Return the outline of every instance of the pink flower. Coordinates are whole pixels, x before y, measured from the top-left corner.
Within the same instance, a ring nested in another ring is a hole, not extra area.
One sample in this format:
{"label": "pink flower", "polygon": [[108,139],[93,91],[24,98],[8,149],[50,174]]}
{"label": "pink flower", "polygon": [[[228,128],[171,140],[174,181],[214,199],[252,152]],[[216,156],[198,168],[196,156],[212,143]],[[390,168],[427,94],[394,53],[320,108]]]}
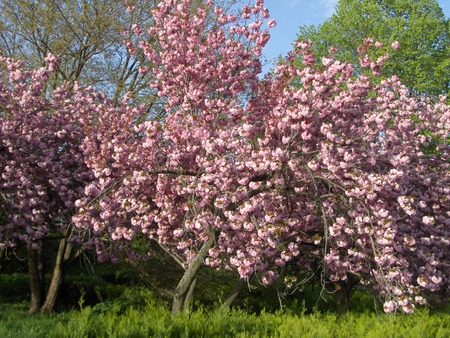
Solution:
{"label": "pink flower", "polygon": [[396,50],[400,48],[400,43],[398,41],[394,41],[391,45],[392,48]]}
{"label": "pink flower", "polygon": [[391,301],[388,301],[384,303],[383,308],[386,313],[390,313],[394,311],[395,310],[397,306],[396,306],[395,302]]}
{"label": "pink flower", "polygon": [[424,287],[424,288],[428,286],[428,282],[429,283],[427,278],[420,276],[422,277],[418,277],[417,280],[418,284],[423,287]]}
{"label": "pink flower", "polygon": [[141,66],[138,68],[138,72],[143,75],[147,74],[148,72],[148,67],[144,66]]}
{"label": "pink flower", "polygon": [[402,310],[406,313],[412,313],[414,312],[415,308],[414,304],[410,304],[409,302],[409,304],[402,306]]}
{"label": "pink flower", "polygon": [[435,221],[434,217],[430,216],[425,216],[422,218],[422,222],[426,225],[432,225],[436,222]]}
{"label": "pink flower", "polygon": [[267,22],[267,26],[270,28],[274,28],[276,25],[277,24],[275,20],[273,19],[272,19]]}

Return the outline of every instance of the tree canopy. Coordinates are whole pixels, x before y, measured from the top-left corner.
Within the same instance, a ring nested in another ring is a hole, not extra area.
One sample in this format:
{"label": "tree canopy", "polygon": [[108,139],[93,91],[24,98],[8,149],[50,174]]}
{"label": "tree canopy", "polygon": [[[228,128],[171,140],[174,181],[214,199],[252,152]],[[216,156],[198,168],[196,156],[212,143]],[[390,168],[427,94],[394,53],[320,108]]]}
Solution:
{"label": "tree canopy", "polygon": [[450,93],[450,41],[449,22],[436,0],[340,0],[336,7],[336,13],[321,25],[317,26],[302,26],[299,31],[298,40],[305,40],[311,39],[314,43],[314,51],[318,57],[327,55],[330,48],[334,46],[338,48],[337,56],[343,61],[358,63],[358,57],[357,48],[365,38],[371,38],[376,41],[389,45],[396,40],[400,43],[400,48],[395,51],[391,51],[389,60],[385,62],[382,75],[386,77],[397,74],[403,83],[411,90],[417,93],[437,95]]}
{"label": "tree canopy", "polygon": [[147,75],[139,72],[140,66],[148,66],[142,53],[133,55],[128,51],[124,42],[133,39],[132,23],[144,25],[152,21],[151,10],[159,0],[140,0],[134,2],[136,10],[132,12],[127,11],[127,4],[122,1],[112,2],[101,0],[68,1],[54,0],[37,1],[29,0],[5,0],[0,2],[0,54],[26,61],[26,66],[35,68],[43,66],[48,53],[58,56],[60,60],[57,71],[50,83],[54,89],[65,82],[79,82],[83,87],[92,86],[97,90],[101,90],[117,102],[131,92],[138,103],[151,102],[153,97],[152,91],[147,87],[145,79]]}

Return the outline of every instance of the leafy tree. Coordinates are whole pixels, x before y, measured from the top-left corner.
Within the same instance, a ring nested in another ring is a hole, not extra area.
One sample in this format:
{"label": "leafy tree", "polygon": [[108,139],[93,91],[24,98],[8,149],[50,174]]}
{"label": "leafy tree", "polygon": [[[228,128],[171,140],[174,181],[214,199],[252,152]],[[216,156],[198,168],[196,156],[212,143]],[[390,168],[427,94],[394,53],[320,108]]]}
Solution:
{"label": "leafy tree", "polygon": [[301,26],[298,36],[298,40],[312,40],[314,44],[313,49],[317,57],[328,56],[328,50],[333,46],[338,48],[337,56],[340,60],[358,64],[358,47],[365,38],[371,38],[375,41],[379,41],[388,46],[395,41],[400,42],[400,49],[390,52],[390,57],[383,68],[383,77],[388,77],[396,74],[407,87],[416,93],[433,95],[450,94],[450,40],[449,21],[443,13],[436,0],[340,0],[336,7],[336,13],[321,25],[317,26]]}
{"label": "leafy tree", "polygon": [[[239,25],[237,16],[228,14],[212,1],[206,1],[200,6],[194,1],[163,1],[153,13],[155,23],[142,38],[140,45],[147,57],[159,67],[153,69],[155,80],[150,84],[164,100],[167,116],[164,122],[148,121],[134,126],[135,116],[129,114],[124,116],[102,117],[98,127],[85,139],[85,146],[88,151],[87,162],[99,179],[86,188],[87,197],[78,202],[83,211],[74,219],[80,228],[89,229],[91,233],[100,238],[108,237],[116,242],[134,238],[136,232],[141,231],[160,245],[185,267],[185,274],[175,291],[173,307],[174,314],[180,311],[195,282],[196,275],[215,240],[215,229],[207,225],[215,213],[212,203],[197,198],[195,191],[197,183],[205,187],[196,177],[203,166],[196,163],[196,156],[203,153],[205,144],[198,136],[218,138],[242,112],[241,102],[245,102],[248,92],[254,90],[257,83],[257,74],[261,72],[259,57],[268,37],[267,31],[259,28],[269,13],[263,7],[262,1],[258,1],[254,6],[245,6],[240,16],[245,20],[256,20],[249,26]],[[115,253],[109,251],[103,242],[96,241],[102,258]],[[146,42],[153,36],[158,36],[157,46]],[[192,191],[180,192],[177,181]],[[194,204],[186,211],[182,211],[190,200]],[[183,234],[184,227],[198,229]],[[193,226],[197,216],[202,219],[199,224]],[[191,155],[185,154],[186,146],[190,147]],[[198,124],[198,129],[189,130],[193,124]],[[234,109],[236,114],[227,114]],[[207,13],[214,13],[211,19]]]}
{"label": "leafy tree", "polygon": [[67,81],[72,83],[76,81],[84,87],[91,86],[106,93],[118,103],[128,93],[132,93],[138,102],[151,102],[154,95],[145,84],[146,74],[138,71],[141,66],[149,66],[144,64],[145,57],[141,54],[129,54],[123,41],[132,39],[133,33],[130,21],[144,25],[151,21],[151,10],[159,0],[139,0],[135,2],[137,10],[131,14],[127,9],[127,4],[122,1],[112,2],[100,0],[69,1],[53,0],[38,1],[28,0],[13,1],[5,0],[0,3],[0,54],[13,58],[25,60],[27,66],[34,68],[42,66],[48,53],[59,56],[60,60],[57,73],[53,74],[53,80],[50,84],[55,87]]}
{"label": "leafy tree", "polygon": [[[82,87],[92,86],[112,97],[114,106],[120,106],[120,100],[125,97],[128,103],[146,103],[146,109],[138,109],[140,114],[134,122],[147,118],[150,110],[153,118],[162,112],[154,104],[156,97],[153,89],[147,85],[152,66],[141,50],[127,48],[138,35],[137,23],[144,26],[152,24],[151,9],[157,4],[157,0],[146,0],[130,2],[86,1],[0,1],[0,54],[23,59],[17,63],[7,58],[2,58],[2,100],[0,104],[0,115],[3,126],[0,135],[2,173],[0,203],[0,262],[5,256],[5,252],[22,243],[31,248],[28,252],[33,301],[30,312],[43,311],[49,312],[53,308],[66,265],[76,253],[68,241],[69,237],[73,237],[70,219],[74,210],[73,197],[84,189],[84,180],[78,181],[77,166],[83,167],[83,158],[78,157],[82,133],[74,136],[69,126],[84,123],[89,126],[89,121],[80,122],[76,119],[86,108],[82,100],[102,103],[112,115],[112,103]],[[47,242],[52,239],[60,240],[59,250],[55,254],[55,261],[50,289],[47,293],[43,290],[44,281],[43,256]],[[59,182],[57,177],[60,173],[51,166],[57,166],[62,157],[72,155],[75,163],[59,168],[72,177],[63,179],[63,183]],[[9,171],[25,177],[26,183],[11,182]],[[58,54],[58,62],[51,62],[51,72],[47,63],[49,52]],[[59,188],[72,191],[74,196],[60,196]],[[47,160],[51,162],[47,171],[40,166]],[[96,114],[99,107],[93,104],[91,113]],[[155,38],[149,38],[147,43],[155,43]],[[55,137],[67,134],[74,138]],[[229,7],[236,1],[225,1]],[[44,204],[46,209],[39,209],[38,204]],[[40,69],[28,72],[26,69]],[[38,209],[42,216],[36,216]],[[54,154],[49,159],[46,154]],[[71,184],[79,185],[72,189]]]}
{"label": "leafy tree", "polygon": [[[2,70],[3,81],[1,113],[3,128],[11,127],[13,131],[2,128],[0,143],[12,145],[1,154],[4,179],[0,183],[2,194],[0,200],[2,213],[1,258],[5,258],[5,252],[22,243],[29,247],[28,252],[32,302],[29,312],[52,311],[67,264],[77,255],[68,239],[73,237],[70,219],[74,209],[72,197],[61,197],[56,184],[77,194],[84,189],[84,182],[77,180],[76,165],[83,166],[83,159],[76,158],[81,135],[71,139],[46,137],[35,133],[74,136],[66,130],[73,124],[81,123],[75,119],[83,108],[82,98],[96,102],[105,101],[97,94],[90,94],[80,88],[90,86],[103,91],[112,97],[115,105],[119,105],[121,99],[129,93],[133,93],[134,103],[151,103],[155,95],[146,84],[147,73],[139,71],[145,60],[143,54],[130,54],[124,43],[135,36],[129,21],[145,24],[151,20],[151,8],[157,1],[145,0],[137,2],[142,11],[127,12],[128,4],[121,2],[112,4],[106,1],[29,1],[0,1],[0,54],[25,60],[19,65],[8,59],[3,59]],[[55,261],[48,265],[54,270],[48,293],[44,289],[44,253],[48,248],[47,242],[53,239],[59,241],[59,249],[54,253]],[[70,158],[69,151],[77,165],[63,164],[61,168],[73,176],[64,184],[58,181],[59,172],[51,166],[58,166],[61,156]],[[19,184],[17,190],[7,184],[11,177],[4,171],[21,172],[28,183]],[[58,54],[58,62],[52,62],[51,72],[47,68],[48,53]],[[41,168],[39,162],[54,161],[48,165],[53,174]],[[41,194],[33,197],[23,191],[31,189]],[[36,215],[38,209],[42,216],[26,220],[27,215]],[[46,116],[33,116],[32,109]],[[38,208],[38,204],[47,205],[47,210]],[[42,69],[29,72],[25,70],[42,67]],[[47,153],[54,154],[52,158],[44,158]],[[69,114],[64,121],[61,113]],[[104,105],[112,108],[109,101]],[[80,185],[74,189],[71,184]],[[65,90],[71,94],[61,94]],[[22,145],[24,139],[30,140]],[[67,99],[66,103],[58,100]],[[42,152],[36,150],[37,146]]]}
{"label": "leafy tree", "polygon": [[[287,263],[295,263],[312,271],[319,262],[325,282],[344,283],[350,279],[373,287],[384,299],[387,313],[399,308],[412,313],[415,305],[424,303],[423,292],[445,289],[449,279],[448,200],[450,178],[448,145],[437,141],[434,152],[424,153],[423,148],[433,144],[433,140],[446,138],[450,130],[449,107],[442,100],[434,103],[411,95],[395,75],[379,83],[360,73],[354,76],[354,65],[338,61],[333,55],[316,62],[309,43],[299,43],[288,59],[278,65],[272,75],[259,80],[261,50],[269,36],[263,25],[269,14],[260,0],[253,6],[242,7],[241,17],[248,19],[247,25],[234,24],[236,19],[216,7],[217,24],[210,30],[205,24],[205,12],[215,4],[206,0],[203,6],[193,8],[191,1],[166,0],[154,12],[155,24],[148,32],[159,37],[160,48],[142,42],[145,55],[159,66],[150,85],[165,99],[166,118],[162,121],[147,121],[134,126],[134,114],[102,117],[97,128],[85,138],[86,162],[97,178],[85,189],[86,196],[77,201],[80,211],[73,219],[79,229],[90,232],[101,258],[115,257],[114,246],[129,242],[140,232],[155,241],[185,266],[185,273],[175,291],[172,312],[178,313],[191,290],[198,270],[204,262],[214,268],[236,270],[244,280],[256,273],[264,285],[272,283]],[[382,65],[383,58],[374,61],[363,57],[361,66],[377,73]],[[374,43],[368,38],[360,50],[365,53]],[[300,70],[295,63],[296,58],[305,62]],[[265,23],[270,27],[275,23],[270,20]]]}
{"label": "leafy tree", "polygon": [[[41,308],[42,274],[39,264],[39,251],[45,238],[62,237],[55,266],[63,266],[74,242],[94,246],[100,259],[118,259],[118,248],[131,247],[137,235],[154,241],[186,269],[174,293],[172,314],[189,307],[198,271],[204,263],[215,268],[234,270],[245,280],[256,273],[263,284],[270,285],[289,262],[313,271],[320,264],[324,284],[343,285],[348,295],[354,282],[372,286],[385,300],[384,309],[389,312],[399,308],[412,313],[416,304],[424,304],[424,293],[447,289],[449,278],[449,224],[450,148],[445,142],[434,142],[448,138],[450,127],[450,108],[445,102],[411,94],[395,75],[379,82],[363,74],[380,72],[387,57],[361,57],[360,72],[351,64],[339,61],[334,54],[317,61],[309,43],[299,42],[288,58],[276,66],[275,72],[260,80],[260,56],[274,23],[262,0],[243,7],[237,16],[228,13],[213,1],[162,0],[152,12],[152,23],[146,30],[133,26],[134,39],[126,42],[129,51],[140,49],[152,66],[148,86],[159,96],[165,117],[160,120],[140,120],[146,106],[120,105],[74,83],[50,90],[48,84],[59,67],[54,56],[47,56],[45,67],[27,72],[22,63],[1,57],[0,110],[0,187],[3,201],[0,249],[25,242],[28,249],[32,298],[31,313]],[[369,53],[375,41],[366,39],[358,52]],[[54,271],[56,290],[63,270]]]}

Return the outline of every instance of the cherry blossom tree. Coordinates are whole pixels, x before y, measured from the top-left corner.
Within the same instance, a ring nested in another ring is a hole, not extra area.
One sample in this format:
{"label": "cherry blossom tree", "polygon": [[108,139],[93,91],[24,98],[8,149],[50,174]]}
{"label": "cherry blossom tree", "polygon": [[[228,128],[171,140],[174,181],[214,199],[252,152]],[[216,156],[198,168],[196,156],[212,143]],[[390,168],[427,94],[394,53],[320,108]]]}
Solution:
{"label": "cherry blossom tree", "polygon": [[[52,310],[64,272],[64,266],[73,255],[72,244],[67,240],[74,235],[71,218],[75,211],[74,203],[84,191],[84,185],[93,178],[90,170],[85,164],[80,142],[84,137],[84,126],[89,125],[98,108],[96,101],[104,100],[103,96],[87,90],[83,91],[76,85],[70,91],[63,87],[51,90],[48,85],[52,73],[56,70],[58,59],[48,54],[45,67],[35,70],[25,70],[23,62],[1,57],[0,61],[2,69],[0,79],[0,183],[2,212],[4,215],[0,229],[0,247],[4,250],[11,250],[22,243],[27,246],[31,293],[30,313]],[[44,272],[42,266],[42,257],[46,241],[59,239],[59,247],[55,261],[51,283],[47,295],[44,290]]]}
{"label": "cherry blossom tree", "polygon": [[[135,27],[135,34],[143,34],[139,47],[130,44],[129,48],[140,48],[155,66],[152,70],[156,80],[149,85],[156,90],[168,113],[162,122],[148,121],[135,125],[136,118],[133,114],[126,116],[106,117],[100,121],[98,130],[86,139],[87,162],[98,179],[86,188],[86,197],[78,202],[81,212],[74,220],[80,228],[90,229],[97,238],[106,234],[113,240],[132,239],[136,232],[143,232],[156,241],[187,270],[174,294],[174,313],[179,311],[199,269],[216,239],[217,227],[212,221],[220,222],[226,218],[214,205],[215,193],[209,181],[223,157],[223,164],[228,166],[233,157],[216,156],[211,140],[226,140],[226,136],[237,124],[246,112],[244,104],[256,89],[261,66],[259,59],[263,47],[269,38],[268,29],[274,23],[270,20],[265,28],[261,28],[269,13],[260,0],[253,6],[244,6],[240,18],[226,13],[212,2],[162,1],[152,13],[155,22],[145,34],[157,38],[159,46],[147,43],[143,28]],[[97,241],[100,256],[109,253],[103,242]],[[240,20],[250,21],[245,25],[239,24]]]}
{"label": "cherry blossom tree", "polygon": [[[76,85],[51,89],[47,82],[57,67],[57,59],[49,54],[44,68],[27,72],[21,62],[1,57],[0,106],[0,172],[1,203],[0,252],[23,243],[27,246],[32,300],[30,312],[51,311],[67,263],[74,254],[73,243],[94,246],[100,259],[118,259],[118,247],[131,246],[136,235],[144,235],[157,243],[186,270],[175,291],[172,313],[188,308],[199,268],[205,263],[216,268],[234,270],[245,280],[256,273],[265,286],[274,281],[289,262],[311,271],[319,264],[323,283],[337,285],[349,294],[355,282],[370,286],[385,299],[384,310],[413,312],[415,304],[425,303],[424,292],[448,291],[449,279],[450,168],[449,164],[450,109],[443,96],[436,102],[412,95],[394,76],[378,83],[348,63],[339,62],[333,54],[316,61],[310,42],[300,42],[272,74],[260,79],[262,50],[269,38],[269,29],[275,25],[261,0],[244,7],[234,16],[212,1],[164,0],[153,10],[151,27],[133,26],[133,35],[141,40],[126,42],[130,53],[140,50],[153,68],[140,68],[141,74],[152,73],[149,89],[157,94],[164,111],[159,120],[145,120],[149,107],[134,107],[125,101],[118,105],[101,94]],[[52,280],[44,302],[43,279],[40,259],[46,240],[59,239]],[[377,76],[388,54],[372,61],[370,49],[382,45],[367,38],[359,49],[361,66]],[[299,55],[304,67],[296,66]]]}
{"label": "cherry blossom tree", "polygon": [[[269,37],[269,28],[275,25],[262,1],[243,7],[239,14],[243,24],[210,1],[199,2],[165,0],[152,12],[154,24],[145,31],[137,26],[135,33],[143,37],[138,47],[152,63],[155,80],[149,84],[158,93],[166,112],[164,120],[136,123],[140,108],[100,113],[97,127],[87,134],[83,146],[86,163],[96,177],[85,189],[85,196],[75,202],[80,211],[73,219],[79,229],[89,232],[100,259],[115,259],[115,247],[142,233],[155,241],[186,269],[175,291],[172,312],[177,315],[195,283],[196,274],[203,263],[219,268],[236,270],[243,279],[257,273],[263,284],[270,285],[287,263],[295,262],[305,269],[312,269],[314,264],[320,264],[324,283],[345,283],[350,280],[369,285],[384,298],[387,313],[398,308],[411,313],[416,303],[425,303],[424,292],[448,289],[449,268],[449,154],[450,110],[443,97],[437,104],[411,95],[395,76],[376,84],[365,74],[353,74],[353,65],[336,60],[332,54],[316,61],[309,42],[300,42],[289,56],[277,66],[273,74],[259,80],[261,52]],[[362,66],[377,74],[387,56],[372,61],[366,53],[376,43],[367,39],[360,49]],[[208,11],[213,11],[217,21],[207,26],[205,20]],[[159,47],[146,43],[147,34],[158,39]],[[300,54],[305,67],[299,69],[293,62]]]}
{"label": "cherry blossom tree", "polygon": [[[435,105],[426,99],[413,97],[395,76],[375,86],[368,76],[352,74],[353,66],[335,59],[332,54],[318,62],[314,58],[310,43],[299,43],[296,50],[276,68],[274,76],[263,81],[263,90],[260,95],[260,115],[247,131],[251,135],[258,135],[256,148],[243,154],[243,165],[251,165],[247,170],[259,170],[251,174],[265,179],[260,185],[249,188],[242,202],[250,212],[257,230],[252,229],[257,247],[261,249],[261,240],[267,240],[266,249],[275,259],[275,264],[281,266],[294,259],[304,267],[313,266],[312,262],[322,261],[324,279],[352,285],[356,281],[370,285],[386,299],[385,310],[389,312],[401,307],[405,312],[412,312],[415,303],[423,303],[422,291],[448,288],[449,260],[448,252],[449,196],[449,106],[445,104],[445,96]],[[386,56],[373,61],[365,54],[375,43],[368,38],[360,48],[362,65],[377,75]],[[251,255],[258,261],[264,251],[244,254],[238,265],[252,267],[247,261]],[[301,55],[305,67],[299,70],[293,63],[296,55]],[[239,237],[230,233],[228,241],[235,244]],[[274,166],[259,171],[263,163]],[[251,221],[246,208],[247,222]],[[242,244],[247,250],[252,246]],[[257,194],[254,190],[266,192]]]}

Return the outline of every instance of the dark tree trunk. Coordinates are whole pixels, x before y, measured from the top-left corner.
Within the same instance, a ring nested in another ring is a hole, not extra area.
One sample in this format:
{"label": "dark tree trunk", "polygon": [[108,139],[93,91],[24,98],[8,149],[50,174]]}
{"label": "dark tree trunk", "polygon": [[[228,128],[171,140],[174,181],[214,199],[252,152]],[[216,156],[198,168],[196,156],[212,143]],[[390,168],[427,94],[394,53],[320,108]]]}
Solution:
{"label": "dark tree trunk", "polygon": [[67,264],[71,256],[72,249],[72,245],[68,242],[67,238],[60,239],[60,241],[55,263],[53,270],[52,278],[45,299],[43,306],[42,304],[41,312],[45,313],[49,313],[53,311],[58,295],[60,287],[64,279],[67,266]]}
{"label": "dark tree trunk", "polygon": [[30,287],[30,304],[29,313],[33,314],[37,313],[40,309],[44,299],[45,282],[44,278],[43,263],[43,253],[42,242],[39,249],[33,249],[30,244],[27,248],[28,263],[28,267]]}
{"label": "dark tree trunk", "polygon": [[214,245],[214,237],[212,236],[208,241],[204,243],[193,260],[191,261],[179,283],[178,284],[174,294],[172,308],[172,315],[174,316],[178,315],[183,308],[183,302],[185,301],[187,293],[190,289],[192,284],[196,278],[198,272],[202,265],[204,260],[207,256],[210,248]]}
{"label": "dark tree trunk", "polygon": [[4,248],[0,248],[0,274],[3,270],[5,265],[6,255],[6,249]]}
{"label": "dark tree trunk", "polygon": [[336,304],[336,308],[339,315],[349,313],[351,309],[350,303],[352,294],[353,288],[357,283],[357,279],[352,275],[348,275],[347,280],[343,281],[339,281],[336,285],[335,292],[334,290],[333,294]]}
{"label": "dark tree trunk", "polygon": [[229,309],[235,300],[240,294],[245,286],[247,282],[246,280],[241,278],[238,281],[230,292],[226,297],[224,302],[221,304],[220,308],[221,310],[225,310]]}

